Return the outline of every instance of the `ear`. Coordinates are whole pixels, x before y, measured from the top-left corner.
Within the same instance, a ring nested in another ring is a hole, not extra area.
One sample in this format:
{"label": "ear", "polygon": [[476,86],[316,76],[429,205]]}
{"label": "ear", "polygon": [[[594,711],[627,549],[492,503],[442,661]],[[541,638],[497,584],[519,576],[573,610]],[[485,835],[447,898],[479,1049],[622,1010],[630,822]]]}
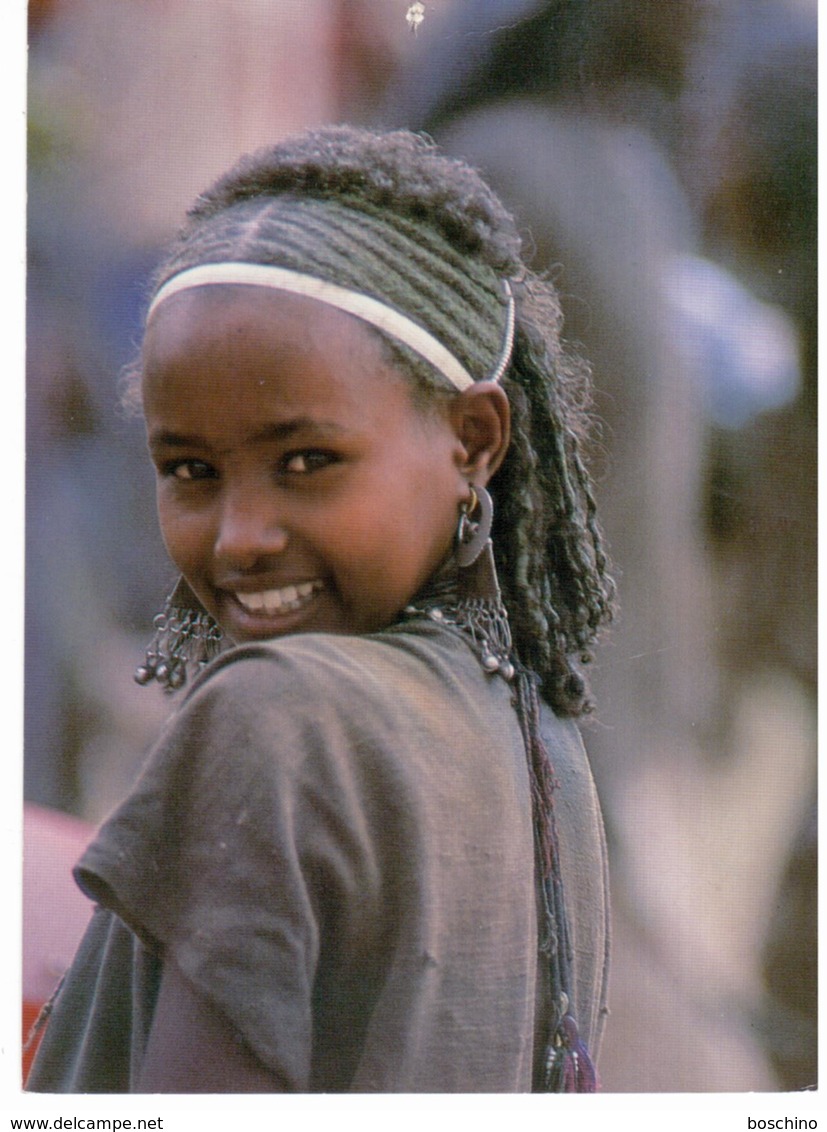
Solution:
{"label": "ear", "polygon": [[500,385],[494,382],[484,381],[475,383],[452,400],[450,409],[452,426],[461,443],[463,452],[461,470],[470,481],[485,486],[502,463],[510,441],[510,408],[506,394]]}

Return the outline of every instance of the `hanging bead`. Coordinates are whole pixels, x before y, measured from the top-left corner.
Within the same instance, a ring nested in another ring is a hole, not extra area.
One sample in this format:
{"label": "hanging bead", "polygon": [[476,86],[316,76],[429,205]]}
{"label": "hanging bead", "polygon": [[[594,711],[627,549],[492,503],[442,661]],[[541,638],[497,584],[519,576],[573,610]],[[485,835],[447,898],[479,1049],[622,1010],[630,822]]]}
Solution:
{"label": "hanging bead", "polygon": [[218,625],[200,604],[182,579],[167,600],[163,611],[153,619],[155,633],[146,653],[144,663],[134,672],[134,680],[143,687],[155,680],[168,692],[174,692],[184,686],[188,677],[188,667],[192,665],[200,669],[220,652],[223,635]]}

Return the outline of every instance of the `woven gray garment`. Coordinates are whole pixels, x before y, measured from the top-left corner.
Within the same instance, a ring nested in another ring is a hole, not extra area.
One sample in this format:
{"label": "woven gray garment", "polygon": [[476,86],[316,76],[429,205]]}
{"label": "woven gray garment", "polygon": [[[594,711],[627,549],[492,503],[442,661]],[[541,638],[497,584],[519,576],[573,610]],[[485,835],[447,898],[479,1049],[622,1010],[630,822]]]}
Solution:
{"label": "woven gray garment", "polygon": [[476,381],[483,379],[494,369],[502,351],[507,317],[505,285],[499,275],[490,267],[457,250],[440,232],[426,224],[354,198],[321,198],[280,195],[239,202],[187,233],[157,284],[158,288],[176,273],[198,264],[227,261],[270,264],[309,274],[376,298],[423,326],[462,363]]}

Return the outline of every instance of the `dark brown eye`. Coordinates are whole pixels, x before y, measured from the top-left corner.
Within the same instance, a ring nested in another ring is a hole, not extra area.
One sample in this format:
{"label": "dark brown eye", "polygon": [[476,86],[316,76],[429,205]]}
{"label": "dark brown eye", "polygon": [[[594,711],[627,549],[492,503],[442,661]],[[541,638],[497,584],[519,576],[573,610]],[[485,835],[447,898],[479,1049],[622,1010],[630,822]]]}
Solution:
{"label": "dark brown eye", "polygon": [[283,470],[290,474],[306,474],[320,470],[336,460],[335,454],[322,450],[309,449],[287,454],[282,463]]}
{"label": "dark brown eye", "polygon": [[206,479],[214,477],[216,471],[208,464],[202,460],[183,460],[171,461],[164,466],[163,470],[164,474],[181,481],[187,482]]}

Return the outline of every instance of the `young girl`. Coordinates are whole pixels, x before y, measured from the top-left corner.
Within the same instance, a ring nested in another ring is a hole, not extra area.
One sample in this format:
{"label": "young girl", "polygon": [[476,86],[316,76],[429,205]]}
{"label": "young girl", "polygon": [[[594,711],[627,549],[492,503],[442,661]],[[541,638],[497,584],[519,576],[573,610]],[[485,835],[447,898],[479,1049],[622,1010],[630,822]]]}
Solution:
{"label": "young girl", "polygon": [[200,668],[131,795],[105,824],[75,870],[78,883],[100,906],[55,1003],[28,1087],[36,1091],[589,1091],[605,1007],[607,897],[602,822],[575,718],[590,707],[581,664],[611,608],[611,594],[588,478],[581,461],[583,374],[562,355],[555,293],[525,270],[513,221],[475,172],[413,135],[334,127],[305,134],[242,161],[197,201],[154,285],[140,367],[141,396],[165,542],[182,575],[137,678],[178,688],[189,666]]}

